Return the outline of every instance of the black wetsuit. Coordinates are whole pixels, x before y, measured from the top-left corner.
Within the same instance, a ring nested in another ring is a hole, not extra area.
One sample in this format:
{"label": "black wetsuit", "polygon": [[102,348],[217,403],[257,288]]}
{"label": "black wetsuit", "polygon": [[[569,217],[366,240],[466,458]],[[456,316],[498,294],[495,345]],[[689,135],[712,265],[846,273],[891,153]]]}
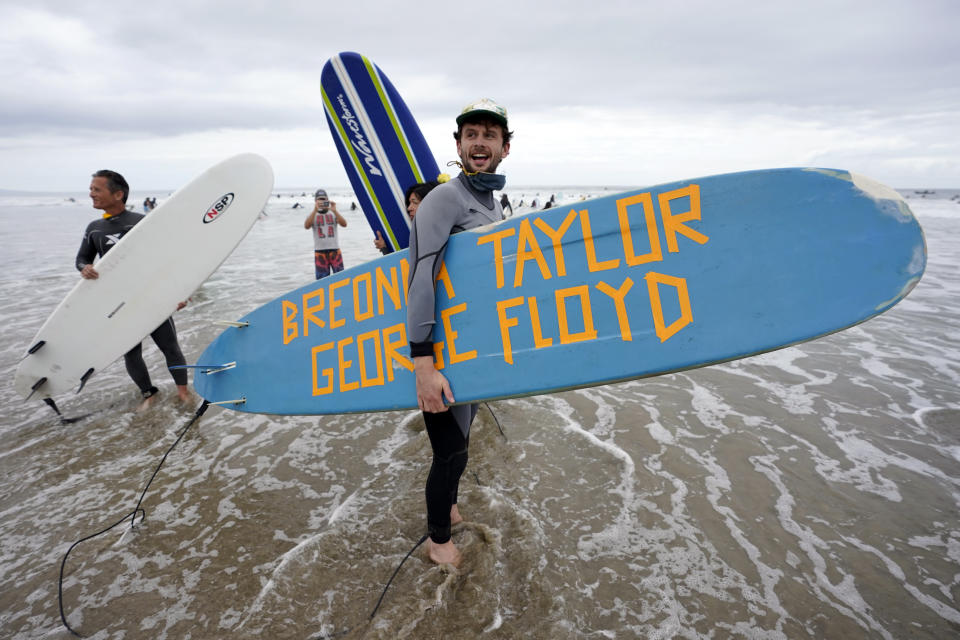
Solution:
{"label": "black wetsuit", "polygon": [[[413,220],[410,244],[411,275],[408,291],[408,307],[407,328],[412,356],[433,355],[432,331],[435,320],[435,279],[442,264],[449,236],[457,232],[503,220],[502,207],[491,191],[480,191],[472,186],[462,172],[458,177],[433,189],[422,201]],[[458,485],[468,459],[469,430],[478,410],[478,404],[454,405],[446,412],[423,414],[433,453],[433,459],[425,490],[429,533],[434,543],[442,544],[450,540],[450,509],[457,503]]]}
{"label": "black wetsuit", "polygon": [[[118,215],[94,220],[88,225],[75,261],[76,268],[81,271],[86,265],[91,264],[96,256],[102,257],[108,251],[131,229],[145,216],[129,211],[125,211]],[[175,325],[171,316],[150,334],[153,340],[164,355],[168,367],[186,364],[186,362],[178,343]],[[142,356],[142,345],[139,343],[124,355],[127,372],[141,391],[143,397],[149,397],[157,392],[156,387],[152,386],[148,370]],[[170,370],[176,385],[186,385],[189,380],[185,369]]]}

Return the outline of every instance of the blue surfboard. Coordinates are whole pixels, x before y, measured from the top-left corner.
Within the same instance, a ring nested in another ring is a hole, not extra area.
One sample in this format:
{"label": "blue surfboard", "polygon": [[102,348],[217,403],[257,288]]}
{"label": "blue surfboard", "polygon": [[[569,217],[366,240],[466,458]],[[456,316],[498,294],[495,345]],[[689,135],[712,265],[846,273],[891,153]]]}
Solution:
{"label": "blue surfboard", "polygon": [[[903,199],[893,190],[861,176],[830,169],[781,169],[721,175],[647,188],[529,214],[452,236],[437,286],[438,305],[434,335],[437,363],[449,380],[458,403],[537,394],[656,375],[732,360],[810,340],[858,324],[892,307],[916,285],[925,269],[926,251],[922,230]],[[318,414],[416,408],[415,386],[405,329],[408,252],[402,251],[353,268],[288,293],[242,318],[248,326],[227,329],[203,353],[199,362],[211,370],[194,376],[199,395],[242,411],[278,414]]]}
{"label": "blue surfboard", "polygon": [[408,247],[410,225],[404,201],[405,190],[414,184],[437,179],[440,172],[425,139],[408,108],[387,76],[368,58],[353,52],[342,52],[329,59],[321,72],[321,86],[327,122],[353,189],[364,213],[374,232],[380,232],[388,247],[393,251]]}

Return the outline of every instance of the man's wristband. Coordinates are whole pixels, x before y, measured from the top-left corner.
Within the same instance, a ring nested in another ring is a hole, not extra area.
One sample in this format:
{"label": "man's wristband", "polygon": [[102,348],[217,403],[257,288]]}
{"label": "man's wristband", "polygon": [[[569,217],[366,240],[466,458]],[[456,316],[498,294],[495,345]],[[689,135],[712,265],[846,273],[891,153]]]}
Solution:
{"label": "man's wristband", "polygon": [[411,357],[434,356],[433,341],[426,341],[424,342],[410,342],[410,347]]}

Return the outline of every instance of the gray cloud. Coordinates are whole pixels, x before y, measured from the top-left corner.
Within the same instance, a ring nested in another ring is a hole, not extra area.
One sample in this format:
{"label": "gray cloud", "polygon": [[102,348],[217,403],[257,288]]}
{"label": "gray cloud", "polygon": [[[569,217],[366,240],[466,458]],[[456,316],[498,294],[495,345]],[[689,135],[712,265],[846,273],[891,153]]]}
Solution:
{"label": "gray cloud", "polygon": [[225,6],[221,3],[174,0],[131,8],[92,0],[64,3],[43,0],[29,4],[0,6],[0,21],[7,25],[0,39],[0,150],[29,147],[36,136],[166,137],[222,130],[325,128],[319,92],[319,73],[326,58],[340,50],[361,50],[390,75],[421,122],[447,118],[465,101],[481,95],[496,97],[518,116],[552,114],[568,109],[599,109],[628,118],[644,113],[656,121],[669,115],[693,129],[721,119],[731,128],[767,115],[784,123],[869,133],[888,126],[887,137],[960,137],[950,122],[960,109],[960,46],[953,32],[960,21],[960,4],[946,0],[893,0],[795,3],[705,2],[658,3],[554,1],[546,11],[541,3],[519,1],[476,4],[425,3],[414,9],[367,0],[345,3],[256,2]]}

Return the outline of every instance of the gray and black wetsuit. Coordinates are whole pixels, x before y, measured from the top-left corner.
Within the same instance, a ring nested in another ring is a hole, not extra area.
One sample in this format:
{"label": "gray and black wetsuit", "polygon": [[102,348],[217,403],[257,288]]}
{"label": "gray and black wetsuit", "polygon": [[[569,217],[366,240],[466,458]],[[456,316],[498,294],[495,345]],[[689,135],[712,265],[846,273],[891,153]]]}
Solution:
{"label": "gray and black wetsuit", "polygon": [[[79,271],[89,264],[93,264],[95,257],[102,257],[108,251],[131,229],[145,216],[130,211],[126,211],[118,215],[94,220],[87,227],[74,264]],[[175,325],[171,317],[149,334],[165,357],[168,367],[187,364],[178,343]],[[141,391],[143,397],[149,397],[158,391],[152,386],[148,370],[142,356],[142,345],[139,343],[124,355],[127,372]],[[186,385],[189,378],[185,369],[170,370],[176,385]]]}
{"label": "gray and black wetsuit", "polygon": [[76,258],[76,269],[81,270],[88,264],[92,264],[96,256],[101,257],[131,229],[144,218],[144,215],[127,210],[120,214],[106,218],[99,218],[89,223],[87,227]]}
{"label": "gray and black wetsuit", "polygon": [[[407,329],[412,357],[433,355],[433,330],[436,312],[435,279],[441,268],[450,234],[503,220],[502,207],[490,191],[481,191],[473,187],[462,173],[456,178],[433,189],[418,207],[411,230],[410,249],[411,272],[408,290]],[[433,451],[433,460],[426,487],[429,534],[434,543],[442,544],[450,540],[450,509],[457,501],[458,484],[468,459],[469,430],[478,409],[478,404],[452,406],[447,412],[423,414]]]}

